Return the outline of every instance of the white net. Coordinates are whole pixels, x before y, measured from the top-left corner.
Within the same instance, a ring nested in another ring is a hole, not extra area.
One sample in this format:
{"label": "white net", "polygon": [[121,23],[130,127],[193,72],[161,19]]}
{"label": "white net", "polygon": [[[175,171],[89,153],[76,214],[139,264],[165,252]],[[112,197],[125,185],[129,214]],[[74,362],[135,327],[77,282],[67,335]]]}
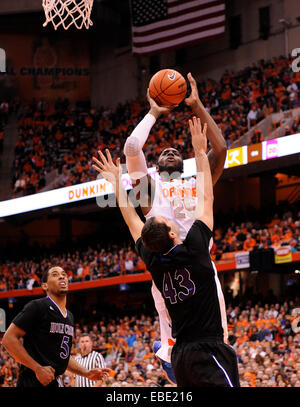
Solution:
{"label": "white net", "polygon": [[43,26],[45,27],[50,21],[53,25],[56,30],[61,24],[66,31],[71,25],[75,25],[77,29],[82,29],[84,26],[87,30],[93,24],[90,18],[94,0],[42,0],[42,4],[44,9],[46,20]]}

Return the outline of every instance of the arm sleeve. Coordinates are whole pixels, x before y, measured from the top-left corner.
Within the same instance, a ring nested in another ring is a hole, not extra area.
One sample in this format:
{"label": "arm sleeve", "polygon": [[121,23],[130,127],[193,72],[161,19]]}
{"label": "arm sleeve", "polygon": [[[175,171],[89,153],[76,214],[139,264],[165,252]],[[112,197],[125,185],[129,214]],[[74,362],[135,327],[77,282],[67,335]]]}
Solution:
{"label": "arm sleeve", "polygon": [[212,237],[212,232],[205,223],[200,220],[196,220],[193,224],[184,242],[184,244],[192,255],[199,256],[205,254],[209,254],[209,249],[210,241]]}
{"label": "arm sleeve", "polygon": [[148,173],[147,166],[145,157],[142,151],[142,149],[156,120],[153,115],[148,113],[140,123],[136,127],[131,134],[127,139],[124,146],[124,153],[126,157],[126,164],[129,174],[132,179],[139,179]]}
{"label": "arm sleeve", "polygon": [[21,312],[14,318],[12,322],[27,333],[34,329],[40,318],[40,314],[38,305],[33,301],[32,301],[25,305],[25,306]]}

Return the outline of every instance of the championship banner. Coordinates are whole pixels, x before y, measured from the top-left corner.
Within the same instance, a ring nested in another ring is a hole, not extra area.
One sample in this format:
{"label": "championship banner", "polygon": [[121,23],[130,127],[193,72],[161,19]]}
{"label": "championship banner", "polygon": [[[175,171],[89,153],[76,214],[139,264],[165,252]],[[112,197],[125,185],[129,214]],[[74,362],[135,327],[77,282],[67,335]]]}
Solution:
{"label": "championship banner", "polygon": [[6,95],[10,98],[15,98],[17,94],[21,99],[30,100],[34,98],[38,100],[43,99],[50,101],[56,101],[59,97],[63,99],[67,98],[72,104],[79,100],[88,100],[90,97],[90,70],[91,66],[90,61],[89,49],[86,45],[86,37],[77,35],[74,33],[67,36],[45,34],[41,35],[32,34],[29,29],[27,33],[22,34],[12,31],[8,33],[1,33],[0,40],[0,47],[5,50],[7,62],[5,74],[0,74],[0,94]]}
{"label": "championship banner", "polygon": [[239,252],[235,253],[236,270],[237,269],[249,268],[250,267],[250,263],[249,252],[247,251],[243,252]]}
{"label": "championship banner", "polygon": [[292,254],[290,246],[283,246],[285,247],[281,247],[274,249],[275,255],[275,264],[278,264],[292,262]]}

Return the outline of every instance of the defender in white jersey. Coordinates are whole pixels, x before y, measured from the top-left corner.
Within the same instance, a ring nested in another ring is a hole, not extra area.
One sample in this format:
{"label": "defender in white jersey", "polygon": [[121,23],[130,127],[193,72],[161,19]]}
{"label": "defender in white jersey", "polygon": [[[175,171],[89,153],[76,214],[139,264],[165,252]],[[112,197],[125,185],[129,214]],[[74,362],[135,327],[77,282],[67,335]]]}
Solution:
{"label": "defender in white jersey", "polygon": [[[133,184],[134,190],[140,194],[140,206],[146,219],[156,216],[162,216],[170,219],[179,226],[181,239],[185,238],[193,222],[193,211],[195,207],[197,198],[194,178],[182,180],[183,166],[183,160],[179,151],[171,147],[162,151],[157,163],[158,176],[153,179],[148,173],[146,160],[142,150],[153,126],[160,115],[170,113],[168,108],[158,106],[150,97],[148,92],[148,100],[151,108],[144,118],[136,127],[126,141],[124,148],[127,168]],[[222,174],[226,157],[226,143],[218,127],[200,100],[196,82],[189,72],[188,77],[191,87],[191,94],[185,101],[192,109],[194,114],[201,119],[201,123],[207,123],[207,136],[211,146],[208,156],[214,185]],[[157,311],[159,315],[161,338],[161,347],[156,350],[156,355],[163,361],[170,363],[172,347],[175,341],[171,334],[171,321],[166,308],[164,300],[156,286],[152,282],[152,293]],[[227,332],[224,299],[218,278],[216,273],[216,280],[218,288],[220,305],[222,310],[222,318],[225,337]]]}

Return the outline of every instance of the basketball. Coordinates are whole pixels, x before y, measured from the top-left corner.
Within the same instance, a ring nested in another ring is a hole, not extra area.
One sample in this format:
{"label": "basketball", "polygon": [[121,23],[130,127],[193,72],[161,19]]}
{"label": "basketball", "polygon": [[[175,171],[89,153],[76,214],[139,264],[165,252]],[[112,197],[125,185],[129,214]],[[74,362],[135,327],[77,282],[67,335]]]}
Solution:
{"label": "basketball", "polygon": [[182,102],[186,95],[187,87],[186,81],[182,75],[178,72],[174,70],[170,69],[164,69],[157,72],[151,79],[149,85],[149,89],[150,97],[155,100],[158,105],[168,107],[173,107],[177,105]]}

